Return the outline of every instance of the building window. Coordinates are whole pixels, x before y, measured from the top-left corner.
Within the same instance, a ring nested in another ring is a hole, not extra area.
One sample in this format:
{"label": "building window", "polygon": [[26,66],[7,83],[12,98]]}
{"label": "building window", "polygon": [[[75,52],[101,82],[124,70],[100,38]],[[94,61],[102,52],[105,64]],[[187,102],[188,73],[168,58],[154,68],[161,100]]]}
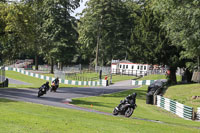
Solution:
{"label": "building window", "polygon": [[134,65],[132,65],[132,69],[134,69]]}
{"label": "building window", "polygon": [[128,65],[126,65],[126,69],[128,69]]}
{"label": "building window", "polygon": [[143,66],[142,67],[141,65],[140,70],[143,70]]}
{"label": "building window", "polygon": [[139,65],[137,69],[139,70]]}
{"label": "building window", "polygon": [[122,65],[120,65],[120,68],[122,68]]}
{"label": "building window", "polygon": [[125,69],[125,65],[123,65],[123,69]]}
{"label": "building window", "polygon": [[146,70],[146,66],[144,66],[144,70]]}

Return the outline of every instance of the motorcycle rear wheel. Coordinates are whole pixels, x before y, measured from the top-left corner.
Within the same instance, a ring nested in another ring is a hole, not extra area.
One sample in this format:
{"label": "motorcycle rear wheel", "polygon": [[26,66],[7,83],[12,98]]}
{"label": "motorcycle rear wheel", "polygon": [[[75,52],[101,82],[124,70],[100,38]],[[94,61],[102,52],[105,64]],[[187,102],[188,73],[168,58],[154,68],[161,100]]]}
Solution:
{"label": "motorcycle rear wheel", "polygon": [[134,109],[130,107],[129,106],[125,112],[125,117],[130,117],[133,113]]}

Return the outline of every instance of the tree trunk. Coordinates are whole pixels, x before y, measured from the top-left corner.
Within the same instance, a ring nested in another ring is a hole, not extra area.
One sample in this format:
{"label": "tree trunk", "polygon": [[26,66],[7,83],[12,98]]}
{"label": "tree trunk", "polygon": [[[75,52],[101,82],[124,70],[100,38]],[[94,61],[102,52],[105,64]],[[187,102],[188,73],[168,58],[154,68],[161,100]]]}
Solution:
{"label": "tree trunk", "polygon": [[39,56],[35,55],[35,70],[38,70],[38,57]]}
{"label": "tree trunk", "polygon": [[63,65],[62,61],[60,65],[61,71],[63,70]]}
{"label": "tree trunk", "polygon": [[170,67],[169,71],[170,69],[170,72],[168,76],[168,84],[173,85],[173,84],[177,84],[176,76],[176,72],[177,68],[175,67]]}
{"label": "tree trunk", "polygon": [[194,74],[188,70],[188,69],[187,67],[186,72],[187,83],[190,83],[192,78],[192,74]]}
{"label": "tree trunk", "polygon": [[53,58],[50,59],[51,67],[50,73],[53,74],[54,72],[54,65]]}

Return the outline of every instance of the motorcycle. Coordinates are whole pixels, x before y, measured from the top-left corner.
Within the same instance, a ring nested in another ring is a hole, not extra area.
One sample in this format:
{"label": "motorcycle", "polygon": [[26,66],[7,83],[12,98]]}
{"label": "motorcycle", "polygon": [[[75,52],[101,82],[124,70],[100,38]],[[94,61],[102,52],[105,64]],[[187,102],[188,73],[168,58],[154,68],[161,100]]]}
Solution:
{"label": "motorcycle", "polygon": [[135,99],[133,99],[137,96],[136,95],[134,96],[129,96],[124,100],[122,100],[118,106],[114,108],[113,113],[113,115],[119,115],[117,114],[124,115],[126,117],[130,117],[133,113],[137,106],[135,103],[136,102],[130,102],[131,100],[135,101]]}
{"label": "motorcycle", "polygon": [[41,86],[39,89],[38,93],[38,97],[42,96],[42,95],[46,94],[46,91],[45,86]]}
{"label": "motorcycle", "polygon": [[52,83],[51,86],[51,90],[49,91],[53,92],[52,91],[56,92],[56,91],[58,87],[59,86],[54,83]]}

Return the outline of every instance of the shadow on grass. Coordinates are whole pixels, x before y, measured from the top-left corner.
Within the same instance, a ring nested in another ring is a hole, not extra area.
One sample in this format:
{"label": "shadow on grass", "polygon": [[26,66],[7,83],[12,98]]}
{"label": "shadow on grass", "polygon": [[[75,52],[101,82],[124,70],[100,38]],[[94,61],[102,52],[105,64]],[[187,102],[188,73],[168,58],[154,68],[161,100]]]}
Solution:
{"label": "shadow on grass", "polygon": [[[99,101],[97,102],[96,100],[94,103],[94,101],[90,99],[91,100],[84,99],[80,98],[82,99],[73,99],[71,103],[75,105],[79,105],[92,106],[90,105],[102,107],[112,108],[116,106],[121,102],[119,101],[124,99],[124,98],[130,94],[135,93],[136,91],[137,95],[136,100],[137,102],[137,99],[144,100],[146,100],[146,91],[144,90],[136,90],[132,89],[130,90],[124,91],[111,94],[109,94],[98,96],[96,97],[99,97]],[[109,100],[106,101],[104,100],[105,98]],[[119,100],[117,100],[118,98]]]}
{"label": "shadow on grass", "polygon": [[90,105],[94,106],[107,107],[111,107],[113,106],[109,106],[102,103],[104,102],[92,102],[83,100],[73,99],[74,100],[70,103],[72,104],[79,105],[85,105],[92,106]]}
{"label": "shadow on grass", "polygon": [[115,98],[119,97],[117,98],[122,98],[122,99],[129,95],[133,93],[137,93],[137,95],[136,99],[146,100],[146,95],[147,91],[143,90],[139,90],[131,89],[132,90],[122,91],[124,92],[119,92],[107,95],[103,95],[100,97],[117,97]]}
{"label": "shadow on grass", "polygon": [[3,98],[0,98],[0,103],[7,102],[18,102],[16,101],[15,101]]}

